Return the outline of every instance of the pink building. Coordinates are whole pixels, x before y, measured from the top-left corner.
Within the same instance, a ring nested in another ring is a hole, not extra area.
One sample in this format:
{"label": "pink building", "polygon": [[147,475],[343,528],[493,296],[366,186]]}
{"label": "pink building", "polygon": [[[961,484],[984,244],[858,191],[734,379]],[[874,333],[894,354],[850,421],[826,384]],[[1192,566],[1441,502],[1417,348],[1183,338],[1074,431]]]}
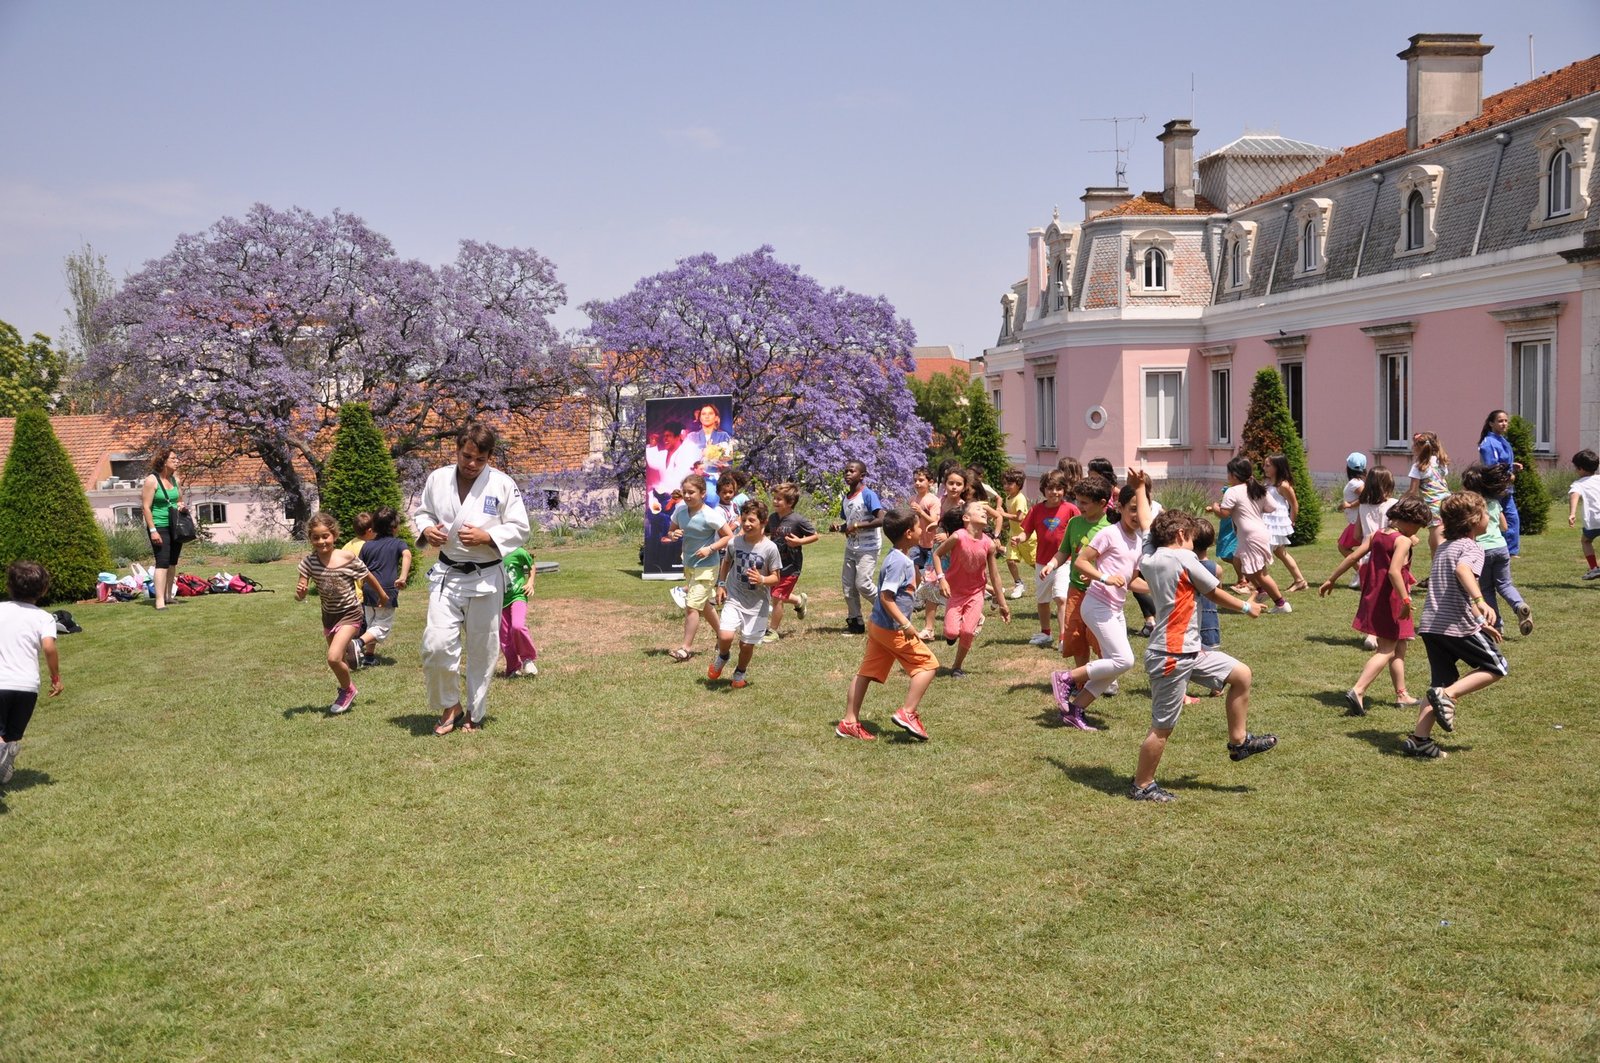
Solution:
{"label": "pink building", "polygon": [[1539,452],[1562,464],[1580,447],[1600,448],[1600,209],[1592,209],[1600,119],[1600,55],[1484,99],[1481,57],[1491,49],[1475,35],[1424,34],[1399,55],[1406,67],[1407,126],[1339,152],[1275,136],[1247,136],[1194,160],[1195,127],[1180,118],[1163,128],[1164,186],[1161,193],[1090,187],[1081,223],[1061,220],[1029,232],[1027,274],[1002,297],[1002,334],[985,356],[986,378],[1016,460],[1035,476],[1064,456],[1106,456],[1119,468],[1138,461],[1158,476],[1217,480],[1238,442],[1253,378],[1263,366],[1280,370],[1316,476],[1341,480],[1345,454],[1362,450],[1403,475],[1412,431],[1435,430],[1459,466],[1475,453],[1480,425],[1491,408],[1506,408],[1536,425]]}

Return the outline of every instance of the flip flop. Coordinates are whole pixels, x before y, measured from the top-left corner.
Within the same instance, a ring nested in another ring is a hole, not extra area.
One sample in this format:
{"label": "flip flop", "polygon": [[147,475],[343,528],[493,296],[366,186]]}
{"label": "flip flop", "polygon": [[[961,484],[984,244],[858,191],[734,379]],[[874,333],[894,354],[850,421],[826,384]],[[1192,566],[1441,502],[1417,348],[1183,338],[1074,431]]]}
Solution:
{"label": "flip flop", "polygon": [[452,715],[441,720],[433,729],[433,733],[437,736],[445,736],[455,730],[463,715],[463,711],[459,706]]}
{"label": "flip flop", "polygon": [[688,660],[691,655],[689,651],[681,647],[673,649],[669,655],[675,662],[683,662]]}

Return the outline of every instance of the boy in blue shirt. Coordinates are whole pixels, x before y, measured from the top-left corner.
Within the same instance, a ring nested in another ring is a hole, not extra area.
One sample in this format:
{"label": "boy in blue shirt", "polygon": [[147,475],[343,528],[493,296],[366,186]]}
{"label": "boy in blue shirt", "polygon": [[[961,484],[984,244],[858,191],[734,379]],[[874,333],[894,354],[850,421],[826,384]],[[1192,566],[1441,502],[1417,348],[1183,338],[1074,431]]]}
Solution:
{"label": "boy in blue shirt", "polygon": [[871,600],[874,594],[874,575],[881,546],[880,528],[884,522],[884,507],[874,491],[864,486],[866,467],[860,460],[852,460],[844,467],[845,491],[841,498],[841,521],[833,524],[830,530],[845,533],[847,537],[841,580],[847,606],[846,634],[866,634],[866,628],[862,619],[863,602]]}

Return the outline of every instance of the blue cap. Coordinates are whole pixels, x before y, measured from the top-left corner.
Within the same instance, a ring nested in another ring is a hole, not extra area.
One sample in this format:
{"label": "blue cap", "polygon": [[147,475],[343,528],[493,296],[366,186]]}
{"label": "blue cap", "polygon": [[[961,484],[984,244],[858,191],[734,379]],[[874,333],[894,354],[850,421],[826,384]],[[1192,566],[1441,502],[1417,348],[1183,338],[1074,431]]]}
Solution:
{"label": "blue cap", "polygon": [[1363,453],[1359,452],[1353,452],[1347,456],[1346,463],[1346,469],[1357,469],[1365,471],[1368,464],[1367,456]]}

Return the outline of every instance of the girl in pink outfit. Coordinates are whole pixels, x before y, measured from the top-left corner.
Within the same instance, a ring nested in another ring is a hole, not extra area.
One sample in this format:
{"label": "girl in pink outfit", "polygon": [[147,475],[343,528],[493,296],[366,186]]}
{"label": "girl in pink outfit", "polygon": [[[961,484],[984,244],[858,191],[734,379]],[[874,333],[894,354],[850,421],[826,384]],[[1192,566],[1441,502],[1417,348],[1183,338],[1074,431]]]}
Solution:
{"label": "girl in pink outfit", "polygon": [[951,678],[962,678],[966,675],[962,666],[983,617],[985,579],[997,602],[1003,620],[1009,624],[1010,610],[1001,589],[997,559],[997,543],[985,533],[988,525],[988,507],[983,501],[972,501],[967,504],[963,516],[963,526],[936,547],[935,558],[947,561],[943,590],[948,596],[944,619],[944,634],[947,644],[960,644],[950,672]]}
{"label": "girl in pink outfit", "polygon": [[1267,487],[1256,479],[1251,461],[1243,456],[1236,456],[1227,465],[1230,484],[1220,504],[1208,506],[1208,510],[1231,519],[1237,539],[1235,559],[1246,580],[1259,592],[1267,594],[1274,604],[1273,613],[1291,613],[1292,608],[1267,570],[1273,558],[1272,537],[1263,516],[1277,508],[1268,496]]}

